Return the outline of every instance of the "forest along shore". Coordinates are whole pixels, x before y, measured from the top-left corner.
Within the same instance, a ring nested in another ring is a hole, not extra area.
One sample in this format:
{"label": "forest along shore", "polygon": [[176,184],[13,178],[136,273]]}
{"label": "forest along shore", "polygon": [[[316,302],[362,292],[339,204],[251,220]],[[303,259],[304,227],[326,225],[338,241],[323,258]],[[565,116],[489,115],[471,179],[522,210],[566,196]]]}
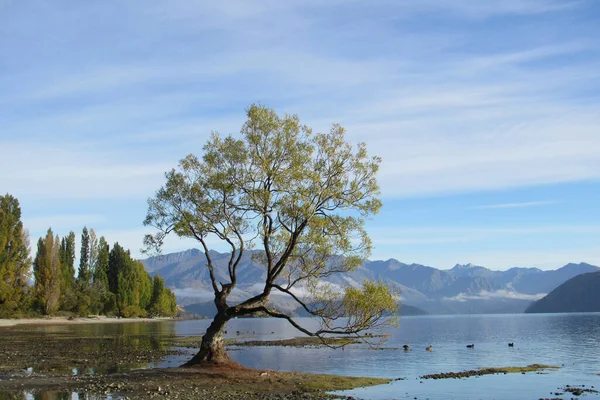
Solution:
{"label": "forest along shore", "polygon": [[[5,393],[42,392],[72,392],[104,395],[116,393],[133,399],[144,399],[159,396],[181,399],[328,399],[327,392],[388,383],[389,379],[351,377],[257,370],[242,367],[162,368],[147,369],[148,365],[180,352],[176,347],[183,338],[175,336],[171,331],[155,331],[148,333],[143,324],[123,324],[118,334],[108,334],[102,330],[92,334],[87,330],[68,330],[47,334],[44,329],[32,329],[32,324],[71,324],[125,322],[139,322],[141,319],[123,319],[101,318],[92,323],[88,317],[73,321],[56,317],[55,319],[3,320],[4,325],[14,321],[16,325],[3,327],[0,331],[0,396]],[[198,344],[199,336],[192,339]],[[194,346],[192,342],[183,345]]]}

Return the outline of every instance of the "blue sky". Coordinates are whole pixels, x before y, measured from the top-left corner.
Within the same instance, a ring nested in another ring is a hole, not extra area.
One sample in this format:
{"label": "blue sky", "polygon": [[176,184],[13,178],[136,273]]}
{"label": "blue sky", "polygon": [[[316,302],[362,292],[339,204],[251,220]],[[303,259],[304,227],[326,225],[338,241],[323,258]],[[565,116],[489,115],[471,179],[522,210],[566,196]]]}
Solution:
{"label": "blue sky", "polygon": [[[62,236],[72,229],[79,235],[84,225],[140,254],[146,201],[164,181],[163,174],[190,152],[199,153],[210,132],[237,133],[244,120],[244,108],[256,101],[282,112],[297,113],[304,123],[323,131],[336,121],[347,128],[351,142],[366,141],[370,152],[384,158],[380,176],[384,208],[368,225],[375,247],[372,259],[394,258],[444,268],[470,262],[500,270],[515,266],[556,268],[568,262],[600,263],[600,49],[600,3],[594,0],[549,0],[291,1],[107,1],[97,2],[0,0],[0,170],[0,191],[19,198],[33,244],[50,226]],[[190,248],[193,241],[168,240],[165,252]]]}

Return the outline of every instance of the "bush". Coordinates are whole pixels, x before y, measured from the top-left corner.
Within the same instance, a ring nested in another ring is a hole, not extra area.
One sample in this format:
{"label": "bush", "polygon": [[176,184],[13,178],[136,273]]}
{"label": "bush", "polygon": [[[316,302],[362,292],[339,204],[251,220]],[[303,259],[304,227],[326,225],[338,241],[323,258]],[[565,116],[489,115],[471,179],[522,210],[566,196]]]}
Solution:
{"label": "bush", "polygon": [[129,318],[142,317],[146,317],[147,313],[145,310],[137,306],[127,306],[122,310],[121,315],[122,317]]}

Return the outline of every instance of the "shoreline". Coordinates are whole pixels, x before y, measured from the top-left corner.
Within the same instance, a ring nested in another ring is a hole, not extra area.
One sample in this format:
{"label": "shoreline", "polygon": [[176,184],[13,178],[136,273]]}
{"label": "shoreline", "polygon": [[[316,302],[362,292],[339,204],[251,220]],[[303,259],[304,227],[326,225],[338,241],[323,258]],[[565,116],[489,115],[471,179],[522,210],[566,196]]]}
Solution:
{"label": "shoreline", "polygon": [[176,322],[180,320],[169,317],[147,318],[123,318],[100,316],[95,316],[93,317],[79,317],[68,319],[71,317],[50,317],[34,318],[12,319],[0,319],[0,328],[11,327],[22,325],[69,325],[92,324],[126,323],[141,322]]}

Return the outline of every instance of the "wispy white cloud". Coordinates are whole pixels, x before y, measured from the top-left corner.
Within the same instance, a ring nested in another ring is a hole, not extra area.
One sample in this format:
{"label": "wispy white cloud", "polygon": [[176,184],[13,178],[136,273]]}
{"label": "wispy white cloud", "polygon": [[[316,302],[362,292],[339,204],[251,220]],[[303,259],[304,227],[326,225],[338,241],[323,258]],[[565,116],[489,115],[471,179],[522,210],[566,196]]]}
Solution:
{"label": "wispy white cloud", "polygon": [[214,294],[212,291],[199,289],[195,288],[176,288],[172,289],[178,299],[191,298],[198,299],[198,301],[210,301],[214,299]]}
{"label": "wispy white cloud", "polygon": [[425,0],[417,3],[408,1],[402,1],[401,4],[408,8],[413,10],[432,11],[444,11],[453,13],[465,17],[478,19],[507,14],[520,15],[539,14],[559,11],[564,9],[578,6],[579,1],[530,0],[510,0],[499,2],[485,2],[474,0],[461,0],[448,2],[441,0]]}
{"label": "wispy white cloud", "polygon": [[[556,45],[551,45],[515,52],[487,55],[480,57],[476,57],[470,61],[475,69],[487,69],[504,68],[518,65],[524,63],[542,60],[548,58],[576,54],[591,50],[595,50],[597,46],[596,44],[580,42],[568,43]],[[474,70],[469,71],[474,73]]]}
{"label": "wispy white cloud", "polygon": [[81,229],[85,226],[92,228],[97,224],[105,223],[105,217],[97,214],[63,214],[61,215],[45,215],[40,217],[26,218],[23,219],[24,226],[32,233],[44,233],[48,228],[52,228],[54,232],[70,231],[71,230],[75,231]]}
{"label": "wispy white cloud", "polygon": [[483,300],[504,299],[527,300],[533,301],[538,300],[545,296],[547,293],[531,294],[524,294],[509,290],[499,290],[495,291],[482,291],[478,293],[473,294],[467,293],[461,293],[455,296],[451,297],[444,297],[443,299],[447,301],[451,301],[464,302],[470,300]]}
{"label": "wispy white cloud", "polygon": [[448,243],[475,240],[480,240],[484,238],[503,236],[528,235],[559,234],[593,234],[600,233],[600,225],[591,224],[589,225],[561,225],[517,226],[454,226],[404,226],[397,228],[393,228],[373,227],[368,230],[375,243],[388,244],[415,244],[422,243],[426,244],[441,243]]}
{"label": "wispy white cloud", "polygon": [[[482,239],[481,237],[473,236],[450,236],[432,237],[424,235],[427,237],[383,237],[377,236],[372,238],[375,245],[402,245],[406,246],[413,245],[424,245],[422,246],[437,244],[449,244],[454,243],[469,242]],[[407,232],[403,229],[396,233],[402,236],[407,235]]]}
{"label": "wispy white cloud", "polygon": [[471,207],[471,209],[501,209],[520,208],[535,207],[556,204],[556,201],[534,201],[532,202],[509,203],[497,204],[483,205]]}
{"label": "wispy white cloud", "polygon": [[48,144],[44,145],[6,141],[0,140],[0,167],[12,173],[0,175],[0,186],[9,188],[17,196],[71,199],[142,198],[152,193],[162,184],[164,172],[170,169],[171,165],[137,160],[127,154],[130,150],[124,148],[120,153],[104,154],[87,145],[80,147],[69,145]]}

